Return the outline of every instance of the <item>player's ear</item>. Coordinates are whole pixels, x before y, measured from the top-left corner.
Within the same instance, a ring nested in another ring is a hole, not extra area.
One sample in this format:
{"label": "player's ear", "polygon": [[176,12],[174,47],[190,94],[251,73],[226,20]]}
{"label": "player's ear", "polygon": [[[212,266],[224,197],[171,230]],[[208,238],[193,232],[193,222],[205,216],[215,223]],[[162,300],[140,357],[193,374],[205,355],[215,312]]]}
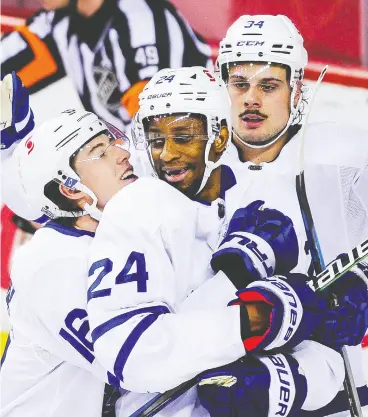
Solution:
{"label": "player's ear", "polygon": [[86,194],[84,192],[77,190],[73,189],[75,190],[69,188],[65,186],[60,184],[59,187],[59,189],[60,193],[69,199],[74,200],[79,200],[85,197],[86,197]]}
{"label": "player's ear", "polygon": [[214,142],[216,154],[222,154],[222,153],[226,148],[228,141],[230,137],[229,132],[229,130],[226,124],[222,124],[220,130],[219,134],[216,138]]}
{"label": "player's ear", "polygon": [[296,93],[294,99],[294,106],[295,108],[297,104],[302,93],[302,81],[300,80],[297,81]]}

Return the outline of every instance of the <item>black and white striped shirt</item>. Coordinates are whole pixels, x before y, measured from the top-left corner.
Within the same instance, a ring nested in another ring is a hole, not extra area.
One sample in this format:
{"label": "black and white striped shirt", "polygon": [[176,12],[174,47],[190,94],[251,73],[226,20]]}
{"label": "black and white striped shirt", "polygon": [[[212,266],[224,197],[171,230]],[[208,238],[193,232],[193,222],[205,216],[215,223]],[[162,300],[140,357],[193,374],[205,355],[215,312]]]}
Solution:
{"label": "black and white striped shirt", "polygon": [[137,97],[147,81],[161,68],[199,65],[212,67],[210,47],[192,30],[188,23],[172,5],[165,0],[105,0],[102,6],[93,16],[88,19],[67,8],[49,12],[42,10],[29,20],[26,26],[17,28],[14,32],[7,34],[1,41],[2,76],[15,69],[32,94],[67,75],[72,79],[84,107],[121,128],[128,124],[137,107]]}

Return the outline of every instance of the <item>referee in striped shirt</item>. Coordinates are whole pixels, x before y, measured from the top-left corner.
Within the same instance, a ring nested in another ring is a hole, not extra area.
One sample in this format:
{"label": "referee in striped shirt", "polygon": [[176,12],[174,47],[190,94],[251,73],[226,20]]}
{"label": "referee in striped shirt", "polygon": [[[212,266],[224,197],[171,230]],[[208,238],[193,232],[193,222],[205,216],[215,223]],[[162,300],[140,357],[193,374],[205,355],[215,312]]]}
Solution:
{"label": "referee in striped shirt", "polygon": [[177,10],[167,0],[42,0],[44,8],[26,22],[25,26],[16,27],[15,31],[7,34],[1,40],[1,78],[14,69],[33,94],[67,75],[73,82],[85,109],[93,112],[118,127],[124,130],[138,108],[138,95],[151,77],[162,68],[200,65],[212,68],[211,49],[193,30]]}

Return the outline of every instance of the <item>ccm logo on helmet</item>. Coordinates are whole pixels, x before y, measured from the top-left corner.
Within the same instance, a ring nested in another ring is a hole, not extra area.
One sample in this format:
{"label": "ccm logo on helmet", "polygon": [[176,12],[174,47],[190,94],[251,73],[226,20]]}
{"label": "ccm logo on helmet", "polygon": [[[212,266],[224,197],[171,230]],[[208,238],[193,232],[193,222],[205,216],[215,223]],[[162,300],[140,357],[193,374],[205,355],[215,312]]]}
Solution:
{"label": "ccm logo on helmet", "polygon": [[265,42],[263,41],[238,41],[237,44],[237,46],[263,46]]}
{"label": "ccm logo on helmet", "polygon": [[172,95],[171,91],[170,93],[153,94],[152,94],[148,96],[148,99],[152,99],[164,97],[168,97]]}
{"label": "ccm logo on helmet", "polygon": [[30,139],[33,137],[29,137],[25,143],[25,146],[28,150],[28,155],[33,151],[34,147],[34,142]]}

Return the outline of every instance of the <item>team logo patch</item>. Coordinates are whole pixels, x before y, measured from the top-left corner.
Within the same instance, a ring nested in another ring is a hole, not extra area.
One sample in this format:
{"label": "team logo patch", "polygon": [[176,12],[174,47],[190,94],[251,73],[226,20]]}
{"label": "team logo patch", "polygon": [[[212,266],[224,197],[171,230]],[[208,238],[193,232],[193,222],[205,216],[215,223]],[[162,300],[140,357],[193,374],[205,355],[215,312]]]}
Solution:
{"label": "team logo patch", "polygon": [[68,187],[69,188],[74,188],[74,187],[78,181],[77,180],[70,177],[67,177],[64,181],[64,186]]}
{"label": "team logo patch", "polygon": [[93,76],[97,86],[97,95],[100,101],[111,111],[117,111],[121,105],[120,101],[121,97],[121,93],[119,89],[119,84],[116,76],[109,68],[97,66],[93,66]]}

